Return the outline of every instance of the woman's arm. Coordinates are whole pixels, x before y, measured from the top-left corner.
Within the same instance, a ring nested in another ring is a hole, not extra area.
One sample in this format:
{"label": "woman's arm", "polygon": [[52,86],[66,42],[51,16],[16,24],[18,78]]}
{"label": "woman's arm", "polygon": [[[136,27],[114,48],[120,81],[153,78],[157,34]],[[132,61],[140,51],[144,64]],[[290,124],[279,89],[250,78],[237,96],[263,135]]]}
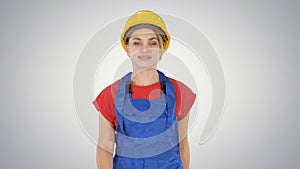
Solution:
{"label": "woman's arm", "polygon": [[180,143],[180,154],[183,166],[184,169],[189,169],[190,159],[190,153],[188,139],[186,136]]}
{"label": "woman's arm", "polygon": [[113,163],[112,165],[113,154],[107,151],[99,146],[97,148],[97,154],[96,159],[97,157],[97,163],[98,169],[112,169]]}
{"label": "woman's arm", "polygon": [[178,129],[180,145],[180,154],[183,166],[184,169],[189,169],[190,159],[190,152],[188,140],[188,129],[189,113],[182,119],[183,120],[178,121]]}
{"label": "woman's arm", "polygon": [[98,141],[96,157],[98,169],[112,169],[113,167],[113,157],[114,147],[115,135],[115,131],[111,123],[106,120],[102,115],[103,114],[99,113],[99,130]]}

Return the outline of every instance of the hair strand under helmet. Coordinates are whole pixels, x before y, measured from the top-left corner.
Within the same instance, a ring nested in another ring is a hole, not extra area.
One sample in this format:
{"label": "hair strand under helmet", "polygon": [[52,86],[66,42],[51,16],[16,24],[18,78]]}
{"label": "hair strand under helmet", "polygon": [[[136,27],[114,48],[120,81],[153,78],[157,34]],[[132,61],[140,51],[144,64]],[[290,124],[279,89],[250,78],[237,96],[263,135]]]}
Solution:
{"label": "hair strand under helmet", "polygon": [[160,16],[153,12],[148,10],[142,10],[137,12],[130,17],[129,18],[126,23],[123,31],[121,35],[121,44],[124,50],[126,50],[126,41],[134,31],[140,28],[149,28],[161,35],[163,42],[163,50],[166,51],[170,43],[170,36],[166,28],[166,26],[164,22]]}

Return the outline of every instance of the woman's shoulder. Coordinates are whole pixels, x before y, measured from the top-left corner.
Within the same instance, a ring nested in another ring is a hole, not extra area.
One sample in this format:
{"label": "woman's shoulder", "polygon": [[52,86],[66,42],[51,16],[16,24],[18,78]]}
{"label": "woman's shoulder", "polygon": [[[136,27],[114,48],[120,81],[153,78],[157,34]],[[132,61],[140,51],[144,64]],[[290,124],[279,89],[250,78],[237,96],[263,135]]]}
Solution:
{"label": "woman's shoulder", "polygon": [[174,86],[175,90],[190,89],[186,84],[180,81],[170,77],[168,77],[168,79]]}
{"label": "woman's shoulder", "polygon": [[170,82],[174,84],[174,91],[176,98],[176,115],[178,118],[178,120],[182,120],[188,113],[192,106],[195,100],[196,96],[196,95],[187,85],[180,81],[172,78],[168,77]]}
{"label": "woman's shoulder", "polygon": [[112,83],[108,85],[98,94],[97,98],[99,97],[106,98],[106,99],[110,98],[114,99],[118,90],[118,86],[121,80],[122,79],[119,79],[117,80]]}

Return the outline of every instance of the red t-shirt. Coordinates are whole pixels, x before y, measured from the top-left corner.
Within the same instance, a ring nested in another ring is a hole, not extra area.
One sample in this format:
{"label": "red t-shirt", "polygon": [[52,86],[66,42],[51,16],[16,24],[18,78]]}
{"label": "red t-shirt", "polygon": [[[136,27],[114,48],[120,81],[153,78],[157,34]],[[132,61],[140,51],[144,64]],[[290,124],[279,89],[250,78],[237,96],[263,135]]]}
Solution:
{"label": "red t-shirt", "polygon": [[[93,102],[96,108],[108,121],[112,123],[116,130],[118,123],[114,108],[114,102],[117,92],[119,84],[121,80],[119,80],[108,86],[103,90],[100,93]],[[171,78],[167,78],[171,81],[170,82],[174,84],[174,90],[176,98],[176,104],[175,111],[177,119],[181,120],[187,115],[195,100],[196,94],[192,92],[190,88],[189,88],[183,83]],[[132,96],[133,99],[140,98],[150,100],[161,97],[160,93],[161,89],[161,84],[158,82],[147,86],[140,86],[131,84]]]}

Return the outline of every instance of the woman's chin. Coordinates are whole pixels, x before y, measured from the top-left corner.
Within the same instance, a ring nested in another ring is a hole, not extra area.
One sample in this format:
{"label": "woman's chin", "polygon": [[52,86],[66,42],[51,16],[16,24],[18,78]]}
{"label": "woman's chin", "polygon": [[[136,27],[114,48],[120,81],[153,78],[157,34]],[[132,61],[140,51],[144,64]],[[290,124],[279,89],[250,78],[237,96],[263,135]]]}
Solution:
{"label": "woman's chin", "polygon": [[142,64],[141,62],[140,64],[136,64],[135,68],[138,70],[151,69],[155,69],[156,71],[157,67],[157,64],[153,64],[152,62],[152,64],[148,63],[149,64],[144,63]]}

